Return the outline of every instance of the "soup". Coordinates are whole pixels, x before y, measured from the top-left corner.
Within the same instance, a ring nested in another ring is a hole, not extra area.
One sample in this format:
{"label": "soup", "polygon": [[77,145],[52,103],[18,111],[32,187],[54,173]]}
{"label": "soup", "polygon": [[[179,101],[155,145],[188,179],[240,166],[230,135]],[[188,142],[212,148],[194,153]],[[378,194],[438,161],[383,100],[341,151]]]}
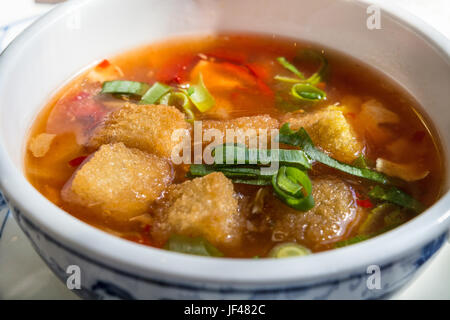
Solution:
{"label": "soup", "polygon": [[408,221],[436,202],[442,186],[443,163],[433,131],[420,112],[418,104],[391,80],[355,59],[329,49],[295,40],[269,36],[224,34],[206,37],[174,39],[133,50],[99,63],[74,79],[56,94],[35,120],[30,133],[25,156],[25,171],[29,180],[47,199],[74,216],[96,227],[125,239],[166,250],[200,255],[251,258],[299,256],[349,245],[374,237]]}

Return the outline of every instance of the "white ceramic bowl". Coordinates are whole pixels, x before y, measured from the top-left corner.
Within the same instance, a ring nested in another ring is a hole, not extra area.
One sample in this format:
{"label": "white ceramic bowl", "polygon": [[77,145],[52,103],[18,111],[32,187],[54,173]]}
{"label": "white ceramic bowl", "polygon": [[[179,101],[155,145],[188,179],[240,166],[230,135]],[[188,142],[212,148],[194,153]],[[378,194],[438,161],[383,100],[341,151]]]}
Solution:
{"label": "white ceramic bowl", "polygon": [[[77,291],[82,297],[161,298],[371,298],[386,297],[407,283],[421,266],[439,249],[446,238],[450,222],[449,171],[445,177],[445,195],[432,207],[409,223],[383,235],[356,245],[300,258],[273,260],[242,260],[207,258],[179,254],[150,248],[109,235],[78,220],[49,202],[28,183],[23,174],[24,139],[33,120],[52,94],[77,72],[96,61],[134,47],[172,36],[212,33],[219,31],[247,31],[283,35],[315,42],[347,53],[370,64],[396,80],[420,102],[436,127],[447,160],[450,143],[450,56],[450,42],[418,19],[382,1],[381,30],[369,30],[366,26],[368,4],[364,1],[310,0],[186,0],[182,1],[170,0],[81,0],[63,4],[32,25],[9,46],[0,58],[0,177],[1,187],[17,221],[40,255],[64,282],[67,277],[66,269],[70,265],[78,265],[81,269],[82,289]],[[370,290],[366,285],[367,267],[375,264],[381,268],[381,289]]]}

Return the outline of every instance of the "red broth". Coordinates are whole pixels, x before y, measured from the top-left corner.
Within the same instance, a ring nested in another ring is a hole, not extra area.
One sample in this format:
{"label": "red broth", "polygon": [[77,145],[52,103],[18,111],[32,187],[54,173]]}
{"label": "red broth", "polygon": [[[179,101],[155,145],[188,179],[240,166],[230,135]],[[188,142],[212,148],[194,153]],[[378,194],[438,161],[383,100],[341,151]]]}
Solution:
{"label": "red broth", "polygon": [[[355,59],[329,49],[292,39],[265,36],[228,34],[208,37],[174,39],[129,51],[100,63],[99,67],[108,67],[110,63],[119,67],[124,73],[116,78],[151,83],[158,81],[171,85],[192,81],[192,70],[202,61],[213,61],[222,65],[219,74],[230,81],[236,81],[239,85],[229,86],[212,85],[218,75],[206,68],[203,75],[206,85],[220,107],[205,113],[197,113],[198,120],[225,119],[266,114],[282,122],[287,112],[309,114],[331,105],[342,107],[345,117],[364,146],[364,155],[373,165],[376,158],[385,158],[399,163],[413,162],[430,173],[423,179],[401,184],[401,188],[429,208],[438,198],[442,189],[443,162],[432,126],[421,113],[427,106],[420,106],[395,82]],[[57,134],[43,157],[36,157],[27,149],[25,156],[25,170],[27,178],[37,190],[53,203],[83,221],[120,237],[151,246],[160,247],[165,245],[151,234],[151,223],[128,223],[112,225],[97,216],[91,214],[89,210],[63,201],[61,197],[62,188],[85,159],[95,151],[85,146],[86,141],[108,113],[123,102],[113,96],[100,94],[101,84],[82,83],[83,74],[59,91],[39,114],[32,126],[29,139],[43,132]],[[262,213],[255,215],[251,213],[252,204],[260,187],[238,184],[234,184],[234,188],[239,197],[240,212],[245,218],[243,240],[239,246],[231,248],[218,247],[228,257],[264,257],[273,246],[283,241],[295,241],[274,233],[274,226],[284,206],[269,190]],[[327,100],[306,106],[290,102],[285,98],[286,86],[273,78],[278,74],[293,76],[275,60],[281,55],[293,63],[308,76],[314,73],[319,65],[315,59],[299,59],[298,54],[304,49],[311,49],[323,54],[328,62],[327,77],[317,85],[327,93]],[[336,244],[355,237],[375,204],[367,196],[368,188],[374,184],[316,163],[311,173],[312,177],[332,177],[346,182],[354,194],[354,201],[359,208],[354,218],[340,235],[330,240],[316,241],[306,238],[299,242],[314,252],[335,248]],[[361,116],[361,106],[371,99],[375,99],[401,119],[398,123],[385,125],[379,136],[367,130],[367,123]],[[186,181],[186,165],[174,166],[177,173],[174,183]],[[383,226],[379,225],[372,235],[382,230]],[[415,214],[409,214],[405,221],[413,218]],[[291,229],[296,227],[287,223],[286,228]],[[152,207],[147,211],[152,216]]]}

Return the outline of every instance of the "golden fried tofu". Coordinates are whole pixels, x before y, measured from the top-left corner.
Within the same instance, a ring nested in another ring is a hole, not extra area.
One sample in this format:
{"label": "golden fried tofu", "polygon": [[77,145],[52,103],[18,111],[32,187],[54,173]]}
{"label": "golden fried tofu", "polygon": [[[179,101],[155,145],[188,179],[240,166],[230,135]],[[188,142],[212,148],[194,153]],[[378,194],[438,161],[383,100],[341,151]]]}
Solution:
{"label": "golden fried tofu", "polygon": [[[215,129],[219,131],[223,134],[223,142],[233,143],[234,142],[238,142],[234,135],[227,134],[227,130],[231,130],[239,137],[245,135],[246,139],[240,143],[249,144],[249,139],[257,137],[263,137],[259,130],[261,130],[267,134],[267,145],[270,145],[271,134],[271,130],[278,129],[279,125],[279,121],[267,115],[257,115],[259,116],[243,117],[230,120],[225,120],[221,121],[217,120],[209,120],[203,121],[203,137],[211,129]],[[257,143],[254,147],[258,147]]]}
{"label": "golden fried tofu", "polygon": [[221,173],[215,172],[203,177],[194,179],[178,185],[174,185],[170,186],[161,209],[163,218],[162,229],[164,229],[166,235],[172,233],[195,237],[200,236],[217,246],[231,246],[239,243],[241,237],[242,227],[242,223],[241,218],[238,212],[238,203],[235,196],[232,182]]}
{"label": "golden fried tofu", "polygon": [[349,225],[356,218],[358,211],[351,187],[346,183],[336,178],[317,178],[312,180],[313,188],[312,192],[315,202],[315,206],[307,212],[303,212],[297,211],[277,201],[270,203],[276,213],[274,219],[273,238],[282,241],[297,241],[306,245],[311,248],[320,249],[320,245],[337,241],[346,232]]}
{"label": "golden fried tofu", "polygon": [[122,143],[102,145],[73,175],[63,188],[62,195],[63,200],[70,203],[91,208],[100,215],[103,220],[114,222],[126,222],[131,218],[146,211],[151,203],[159,197],[172,180],[172,170],[170,165],[167,161],[156,156],[133,148],[128,148]]}
{"label": "golden fried tofu", "polygon": [[186,121],[183,113],[173,106],[159,105],[139,105],[127,103],[120,109],[109,114],[104,122],[94,133],[89,145],[94,147],[98,147],[103,144],[122,142],[128,147],[136,148],[166,158],[170,158],[172,152],[178,144],[182,142],[184,137],[188,136],[190,127]]}
{"label": "golden fried tofu", "polygon": [[301,127],[304,127],[315,144],[336,159],[348,163],[352,161],[362,152],[363,146],[357,137],[350,124],[345,117],[342,111],[329,106],[328,108],[311,113],[301,114],[288,114],[284,119],[283,123],[288,122],[291,124],[291,129],[297,130]]}

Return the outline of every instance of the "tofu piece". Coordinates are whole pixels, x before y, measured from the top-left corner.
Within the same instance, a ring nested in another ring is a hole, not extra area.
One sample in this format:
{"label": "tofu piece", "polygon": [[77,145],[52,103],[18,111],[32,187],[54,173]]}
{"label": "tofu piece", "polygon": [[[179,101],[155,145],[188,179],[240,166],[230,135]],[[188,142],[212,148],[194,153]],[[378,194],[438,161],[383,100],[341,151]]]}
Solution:
{"label": "tofu piece", "polygon": [[348,163],[352,162],[362,151],[363,145],[358,139],[354,131],[341,110],[338,110],[332,107],[331,107],[311,113],[299,114],[293,114],[286,116],[283,123],[288,122],[291,124],[291,129],[295,130],[304,127],[315,144],[336,159]]}
{"label": "tofu piece", "polygon": [[46,155],[50,148],[51,144],[56,136],[55,134],[43,133],[41,133],[36,136],[32,138],[29,144],[28,149],[30,150],[34,157],[38,158],[42,157]]}
{"label": "tofu piece", "polygon": [[391,111],[385,107],[381,103],[373,99],[366,102],[362,105],[360,113],[357,116],[356,121],[364,124],[364,134],[370,138],[374,142],[380,144],[384,144],[389,140],[395,137],[395,133],[388,127],[397,124],[401,121],[399,115]]}
{"label": "tofu piece", "polygon": [[[176,108],[172,106],[160,105],[139,105],[127,103],[120,109],[109,114],[104,122],[95,132],[89,143],[90,146],[97,148],[103,144],[122,142],[128,147],[135,148],[166,158],[170,158],[173,149],[183,141],[184,137],[188,137],[190,126],[185,120],[185,115]],[[171,138],[174,132],[174,139]]]}
{"label": "tofu piece", "polygon": [[356,204],[351,187],[343,181],[336,178],[331,178],[325,177],[312,180],[313,185],[313,189],[312,193],[315,201],[315,206],[307,212],[303,212],[297,211],[277,201],[271,202],[276,212],[274,220],[273,238],[280,241],[296,241],[303,244],[313,249],[320,249],[324,242],[331,243],[339,240],[346,232],[349,225],[354,221],[358,214],[359,209]]}
{"label": "tofu piece", "polygon": [[62,191],[62,199],[67,202],[91,208],[96,216],[104,221],[120,223],[129,221],[129,219],[147,211],[151,203],[159,197],[172,180],[173,175],[171,166],[167,161],[156,156],[133,148],[128,148],[122,143],[104,145],[81,165],[64,187]]}
{"label": "tofu piece", "polygon": [[387,160],[379,157],[376,161],[376,170],[380,172],[384,173],[389,176],[397,177],[405,181],[410,182],[421,180],[428,176],[429,171],[422,168],[420,166],[417,162],[409,163],[398,163]]}
{"label": "tofu piece", "polygon": [[243,221],[238,211],[238,202],[235,195],[232,182],[221,173],[215,172],[203,177],[190,180],[178,185],[173,185],[169,187],[168,192],[164,199],[164,204],[161,209],[163,218],[162,228],[166,238],[172,233],[194,237],[199,236],[203,237],[215,246],[224,247],[234,246],[240,242],[243,225]]}
{"label": "tofu piece", "polygon": [[[209,120],[203,121],[203,137],[205,137],[206,132],[211,129],[219,130],[223,136],[223,142],[232,143],[237,141],[234,136],[227,135],[227,130],[229,129],[234,130],[235,134],[240,137],[248,133],[245,138],[245,143],[248,147],[250,139],[256,138],[260,136],[260,129],[267,133],[267,145],[270,145],[271,134],[271,130],[280,128],[278,120],[273,118],[268,115],[257,115],[259,116],[243,117],[230,120]],[[256,139],[256,145],[253,147],[258,147],[258,142]],[[208,140],[203,142],[208,143]]]}
{"label": "tofu piece", "polygon": [[102,83],[106,81],[116,80],[124,75],[120,67],[110,63],[108,60],[104,60],[89,71],[86,75],[86,79],[91,82],[97,82]]}

